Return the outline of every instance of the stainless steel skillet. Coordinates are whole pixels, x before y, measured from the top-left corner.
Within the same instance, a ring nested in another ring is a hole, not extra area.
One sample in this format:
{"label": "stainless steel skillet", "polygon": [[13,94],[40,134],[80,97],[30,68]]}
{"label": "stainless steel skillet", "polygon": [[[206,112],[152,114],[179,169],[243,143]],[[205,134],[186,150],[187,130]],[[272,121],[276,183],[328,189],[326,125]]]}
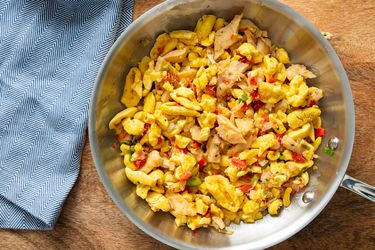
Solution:
{"label": "stainless steel skillet", "polygon": [[[162,3],[141,16],[121,35],[108,54],[98,75],[91,102],[89,128],[91,147],[98,171],[107,190],[118,206],[130,220],[148,234],[165,243],[180,249],[256,249],[269,247],[293,235],[315,218],[331,199],[340,184],[374,200],[374,189],[345,175],[351,154],[354,137],[354,107],[348,78],[336,54],[328,42],[317,29],[297,13],[283,4],[273,1],[237,0],[228,1],[202,0],[173,0]],[[230,19],[240,12],[257,23],[263,29],[268,30],[272,41],[288,50],[293,62],[308,65],[319,77],[310,83],[324,90],[325,97],[321,104],[323,111],[323,124],[328,132],[322,144],[327,144],[330,138],[336,137],[340,140],[334,156],[330,157],[319,150],[318,170],[311,178],[311,182],[305,190],[294,197],[292,205],[286,209],[277,217],[268,216],[254,224],[234,225],[230,228],[235,230],[234,235],[224,235],[212,230],[202,230],[195,236],[190,230],[176,227],[170,214],[153,213],[145,202],[136,196],[134,186],[126,180],[120,155],[112,149],[113,135],[108,129],[107,124],[114,114],[123,109],[119,101],[122,93],[124,76],[131,66],[136,64],[144,55],[148,54],[151,44],[145,45],[145,41],[154,39],[160,32],[178,29],[190,29],[201,15],[211,13]]]}

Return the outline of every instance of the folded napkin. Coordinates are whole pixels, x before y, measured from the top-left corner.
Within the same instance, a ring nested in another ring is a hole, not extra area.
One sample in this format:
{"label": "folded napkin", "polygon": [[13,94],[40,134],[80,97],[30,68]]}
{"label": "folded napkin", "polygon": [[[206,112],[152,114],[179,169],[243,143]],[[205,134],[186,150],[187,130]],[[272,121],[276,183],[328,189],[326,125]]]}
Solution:
{"label": "folded napkin", "polygon": [[17,0],[2,0],[0,4],[0,228],[47,230],[53,228],[64,202],[78,175],[82,150],[84,144],[90,96],[97,72],[107,52],[117,37],[131,22],[133,6],[132,0],[43,0],[34,1]]}

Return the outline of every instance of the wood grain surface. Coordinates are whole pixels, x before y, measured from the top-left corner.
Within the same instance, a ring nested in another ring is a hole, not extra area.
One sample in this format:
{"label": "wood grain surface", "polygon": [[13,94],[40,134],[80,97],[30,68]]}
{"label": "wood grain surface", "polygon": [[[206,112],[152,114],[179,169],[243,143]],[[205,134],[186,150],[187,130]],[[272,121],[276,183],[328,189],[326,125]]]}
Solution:
{"label": "wood grain surface", "polygon": [[[375,138],[374,134],[375,128],[375,1],[347,0],[284,0],[284,2],[299,12],[321,30],[331,32],[334,36],[331,42],[342,62],[348,74],[353,92],[356,111],[356,130],[354,150],[348,170],[348,174],[371,184],[375,186]],[[87,141],[82,157],[81,172],[77,182],[67,200],[55,229],[47,232],[2,230],[0,234],[0,249],[160,249],[172,249],[167,246],[148,236],[130,222],[120,211],[112,201],[99,180]],[[368,201],[346,190],[340,188],[326,208],[322,212],[311,224],[291,238],[272,248],[274,249],[375,249],[375,205]],[[134,19],[161,1],[155,0],[135,0]]]}

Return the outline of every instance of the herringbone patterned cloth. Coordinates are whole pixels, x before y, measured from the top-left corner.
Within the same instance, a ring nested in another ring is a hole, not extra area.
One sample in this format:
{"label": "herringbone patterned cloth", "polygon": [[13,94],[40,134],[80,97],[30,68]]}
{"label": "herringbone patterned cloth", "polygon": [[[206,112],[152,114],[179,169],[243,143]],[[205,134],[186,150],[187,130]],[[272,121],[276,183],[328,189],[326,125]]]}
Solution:
{"label": "herringbone patterned cloth", "polygon": [[133,0],[39,0],[35,1],[17,0],[1,0],[0,5],[0,228],[27,229],[36,229],[45,230],[53,228],[63,204],[77,177],[79,172],[81,154],[84,143],[90,97],[95,78],[103,59],[116,38],[131,23]]}

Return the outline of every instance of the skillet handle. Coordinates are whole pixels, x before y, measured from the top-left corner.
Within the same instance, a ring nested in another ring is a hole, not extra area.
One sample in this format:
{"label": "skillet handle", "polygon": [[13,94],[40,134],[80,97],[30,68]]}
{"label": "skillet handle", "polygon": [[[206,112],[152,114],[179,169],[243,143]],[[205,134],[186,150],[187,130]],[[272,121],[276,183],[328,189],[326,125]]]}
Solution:
{"label": "skillet handle", "polygon": [[365,183],[350,176],[346,175],[345,175],[341,183],[341,187],[343,187],[373,202],[375,202],[375,187]]}

